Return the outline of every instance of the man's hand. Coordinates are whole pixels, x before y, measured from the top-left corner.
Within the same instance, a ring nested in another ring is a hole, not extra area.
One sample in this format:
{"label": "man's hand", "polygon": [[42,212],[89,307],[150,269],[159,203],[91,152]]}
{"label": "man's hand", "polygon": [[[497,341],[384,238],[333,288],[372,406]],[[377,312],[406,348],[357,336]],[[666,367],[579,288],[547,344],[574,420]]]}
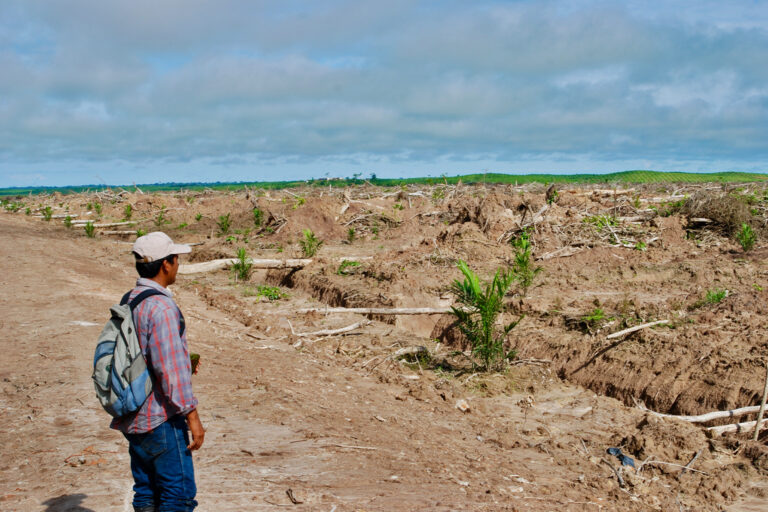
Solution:
{"label": "man's hand", "polygon": [[198,414],[196,409],[187,414],[186,418],[190,433],[192,437],[192,441],[187,448],[191,451],[197,450],[203,445],[205,433]]}

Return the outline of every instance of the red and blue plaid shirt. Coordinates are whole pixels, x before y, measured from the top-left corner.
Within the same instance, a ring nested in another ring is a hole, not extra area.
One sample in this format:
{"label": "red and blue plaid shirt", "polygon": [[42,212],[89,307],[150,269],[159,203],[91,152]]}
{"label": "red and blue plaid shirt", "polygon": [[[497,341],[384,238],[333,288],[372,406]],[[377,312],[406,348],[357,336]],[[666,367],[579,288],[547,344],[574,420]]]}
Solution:
{"label": "red and blue plaid shirt", "polygon": [[153,388],[146,401],[137,412],[113,420],[111,427],[126,433],[143,433],[151,431],[173,416],[187,414],[196,408],[198,402],[193,393],[191,382],[191,364],[185,332],[179,333],[180,319],[180,312],[173,299],[170,291],[150,279],[139,278],[136,286],[130,295],[129,301],[148,288],[155,288],[164,294],[147,297],[134,311],[133,317],[141,347],[152,376]]}

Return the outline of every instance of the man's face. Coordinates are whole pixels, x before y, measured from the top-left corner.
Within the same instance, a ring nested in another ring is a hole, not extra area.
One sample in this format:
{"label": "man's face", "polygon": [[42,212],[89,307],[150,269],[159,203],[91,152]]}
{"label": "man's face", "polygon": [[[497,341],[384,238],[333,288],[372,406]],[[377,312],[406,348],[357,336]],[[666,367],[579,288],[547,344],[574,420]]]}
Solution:
{"label": "man's face", "polygon": [[168,274],[168,285],[175,283],[177,273],[179,268],[179,264],[180,256],[174,254],[173,263],[169,263]]}

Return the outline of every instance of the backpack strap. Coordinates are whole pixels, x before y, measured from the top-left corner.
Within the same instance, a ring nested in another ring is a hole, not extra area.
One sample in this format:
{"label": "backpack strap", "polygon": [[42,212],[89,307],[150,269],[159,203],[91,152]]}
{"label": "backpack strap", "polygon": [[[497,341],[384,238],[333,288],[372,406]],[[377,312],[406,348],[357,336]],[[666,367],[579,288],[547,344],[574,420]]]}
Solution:
{"label": "backpack strap", "polygon": [[130,300],[129,307],[131,308],[132,312],[142,301],[151,296],[158,295],[165,295],[160,291],[152,288],[148,288],[150,289],[145,290],[140,293],[131,301]]}
{"label": "backpack strap", "polygon": [[[129,298],[132,290],[126,293],[122,298],[120,302],[121,305],[128,304],[132,312],[142,301],[151,296],[158,295],[166,295],[156,289],[150,288],[139,293],[129,304]],[[177,308],[179,312],[179,336],[183,335],[185,328],[185,320],[181,311]]]}

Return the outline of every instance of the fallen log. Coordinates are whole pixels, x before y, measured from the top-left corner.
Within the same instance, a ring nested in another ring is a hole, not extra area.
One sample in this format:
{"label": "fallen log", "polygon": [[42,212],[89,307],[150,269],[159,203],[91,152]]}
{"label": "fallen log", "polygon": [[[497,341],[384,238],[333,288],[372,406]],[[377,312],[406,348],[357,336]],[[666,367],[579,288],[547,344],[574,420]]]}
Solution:
{"label": "fallen log", "polygon": [[[757,421],[750,421],[741,423],[718,426],[712,427],[708,427],[707,430],[715,435],[721,435],[725,433],[737,432],[745,432],[756,428]],[[763,419],[761,423],[761,427],[768,423],[768,419]]]}
{"label": "fallen log", "polygon": [[[215,271],[223,269],[228,267],[239,260],[236,258],[224,258],[205,262],[190,264],[180,265],[178,272],[180,274],[188,274]],[[249,259],[247,260],[252,264],[252,268],[259,269],[299,268],[301,268],[311,263],[312,259]]]}
{"label": "fallen log", "polygon": [[106,230],[101,232],[102,235],[135,235],[137,234],[135,230]]}
{"label": "fallen log", "polygon": [[447,314],[452,312],[451,308],[346,308],[340,307],[332,308],[306,308],[295,311],[300,314],[313,313],[321,313],[325,314],[338,313],[369,314],[384,315],[418,315]]}
{"label": "fallen log", "polygon": [[293,332],[293,328],[289,321],[293,336],[294,335],[299,337],[322,336],[330,336],[344,333],[352,331],[367,325],[371,323],[370,321],[361,321],[353,324],[342,328],[329,330],[322,330],[314,332],[302,333]]}
{"label": "fallen log", "polygon": [[656,412],[646,408],[642,403],[636,402],[636,404],[641,410],[660,417],[677,419],[683,421],[694,423],[703,423],[718,419],[739,417],[748,414],[755,413],[759,411],[760,406],[751,406],[725,411],[716,411],[695,416],[679,415],[674,415]]}
{"label": "fallen log", "polygon": [[[69,215],[60,214],[56,214],[49,217],[52,219],[66,219],[68,216],[71,220],[75,218],[79,215],[75,214]],[[43,218],[46,216],[42,215],[35,215],[32,217],[39,218]]]}
{"label": "fallen log", "polygon": [[[129,225],[133,225],[137,223],[129,220],[124,222],[104,223],[94,223],[92,224],[94,228],[102,228],[122,226]],[[77,222],[72,222],[72,226],[77,227],[82,227],[93,221],[75,221]]]}
{"label": "fallen log", "polygon": [[668,320],[661,320],[647,323],[636,326],[608,335],[605,339],[613,339],[621,337],[621,336],[635,332],[645,328],[661,324],[665,324],[669,322]]}

